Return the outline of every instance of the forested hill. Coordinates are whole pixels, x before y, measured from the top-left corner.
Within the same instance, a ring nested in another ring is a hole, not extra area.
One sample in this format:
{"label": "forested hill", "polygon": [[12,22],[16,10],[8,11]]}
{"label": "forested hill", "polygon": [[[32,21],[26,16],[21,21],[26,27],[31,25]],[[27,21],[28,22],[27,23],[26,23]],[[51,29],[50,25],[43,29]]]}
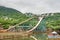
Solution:
{"label": "forested hill", "polygon": [[2,24],[4,28],[9,28],[6,26],[13,25],[14,25],[25,20],[29,18],[30,17],[28,17],[24,14],[14,9],[1,6],[0,7],[0,24]]}
{"label": "forested hill", "polygon": [[18,11],[14,9],[1,6],[0,7],[0,16],[6,16],[16,18],[17,16],[20,17],[23,15],[25,16],[25,15]]}

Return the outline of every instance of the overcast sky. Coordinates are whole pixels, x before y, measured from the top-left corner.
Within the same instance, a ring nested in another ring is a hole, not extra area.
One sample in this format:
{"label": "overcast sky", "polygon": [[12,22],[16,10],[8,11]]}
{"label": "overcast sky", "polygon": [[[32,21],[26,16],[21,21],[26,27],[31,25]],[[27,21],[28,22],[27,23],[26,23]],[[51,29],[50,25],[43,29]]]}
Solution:
{"label": "overcast sky", "polygon": [[4,6],[8,7],[13,8],[24,13],[27,12],[31,12],[35,14],[50,13],[51,12],[60,12],[60,0],[0,0],[0,6]]}

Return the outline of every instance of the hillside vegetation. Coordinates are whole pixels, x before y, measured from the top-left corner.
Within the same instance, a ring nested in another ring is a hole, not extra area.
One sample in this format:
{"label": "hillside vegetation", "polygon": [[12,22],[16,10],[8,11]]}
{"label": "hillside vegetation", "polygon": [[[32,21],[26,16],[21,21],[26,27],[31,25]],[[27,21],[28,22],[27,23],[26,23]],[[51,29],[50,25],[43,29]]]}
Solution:
{"label": "hillside vegetation", "polygon": [[[0,27],[2,24],[2,27],[6,29],[10,27],[9,26],[18,24],[19,23],[28,19],[32,17],[35,17],[33,19],[27,22],[20,25],[21,26],[33,26],[33,27],[37,24],[38,20],[38,16],[35,15],[31,13],[27,13],[23,14],[23,13],[18,11],[14,9],[1,6],[0,7]],[[45,27],[49,28],[49,27],[53,29],[57,29],[60,28],[60,13],[52,13],[55,15],[50,15],[44,18],[41,23],[40,26],[42,26],[37,28],[40,28]],[[50,14],[51,14],[51,13],[50,12]]]}
{"label": "hillside vegetation", "polygon": [[58,29],[60,29],[60,13],[55,13],[51,16],[50,14],[47,18],[46,16],[46,26],[51,28],[55,30]]}
{"label": "hillside vegetation", "polygon": [[0,7],[0,23],[2,26],[2,27],[6,29],[7,28],[12,25],[15,25],[23,21],[29,19],[27,18],[31,18],[27,16],[29,15],[22,14],[24,13],[18,11],[14,9],[1,6]]}

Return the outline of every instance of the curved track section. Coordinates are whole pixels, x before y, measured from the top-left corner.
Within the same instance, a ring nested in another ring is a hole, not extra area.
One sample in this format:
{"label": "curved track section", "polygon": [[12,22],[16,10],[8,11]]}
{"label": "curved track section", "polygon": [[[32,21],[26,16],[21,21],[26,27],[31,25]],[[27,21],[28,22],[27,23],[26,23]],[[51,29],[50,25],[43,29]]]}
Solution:
{"label": "curved track section", "polygon": [[31,29],[26,32],[30,32],[37,28],[41,21],[42,21],[43,17],[39,17],[39,20],[37,24],[35,25],[37,26],[35,26]]}

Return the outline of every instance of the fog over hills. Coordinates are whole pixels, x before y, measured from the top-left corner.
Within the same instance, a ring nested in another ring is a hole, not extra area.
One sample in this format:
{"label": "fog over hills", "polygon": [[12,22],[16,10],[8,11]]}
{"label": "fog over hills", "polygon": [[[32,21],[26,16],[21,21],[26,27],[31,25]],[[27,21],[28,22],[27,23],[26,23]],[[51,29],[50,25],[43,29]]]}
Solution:
{"label": "fog over hills", "polygon": [[51,11],[52,13],[56,12],[60,12],[60,0],[0,0],[0,6],[5,6],[11,8],[13,8],[24,13],[27,12],[31,12],[35,14],[50,13]]}

